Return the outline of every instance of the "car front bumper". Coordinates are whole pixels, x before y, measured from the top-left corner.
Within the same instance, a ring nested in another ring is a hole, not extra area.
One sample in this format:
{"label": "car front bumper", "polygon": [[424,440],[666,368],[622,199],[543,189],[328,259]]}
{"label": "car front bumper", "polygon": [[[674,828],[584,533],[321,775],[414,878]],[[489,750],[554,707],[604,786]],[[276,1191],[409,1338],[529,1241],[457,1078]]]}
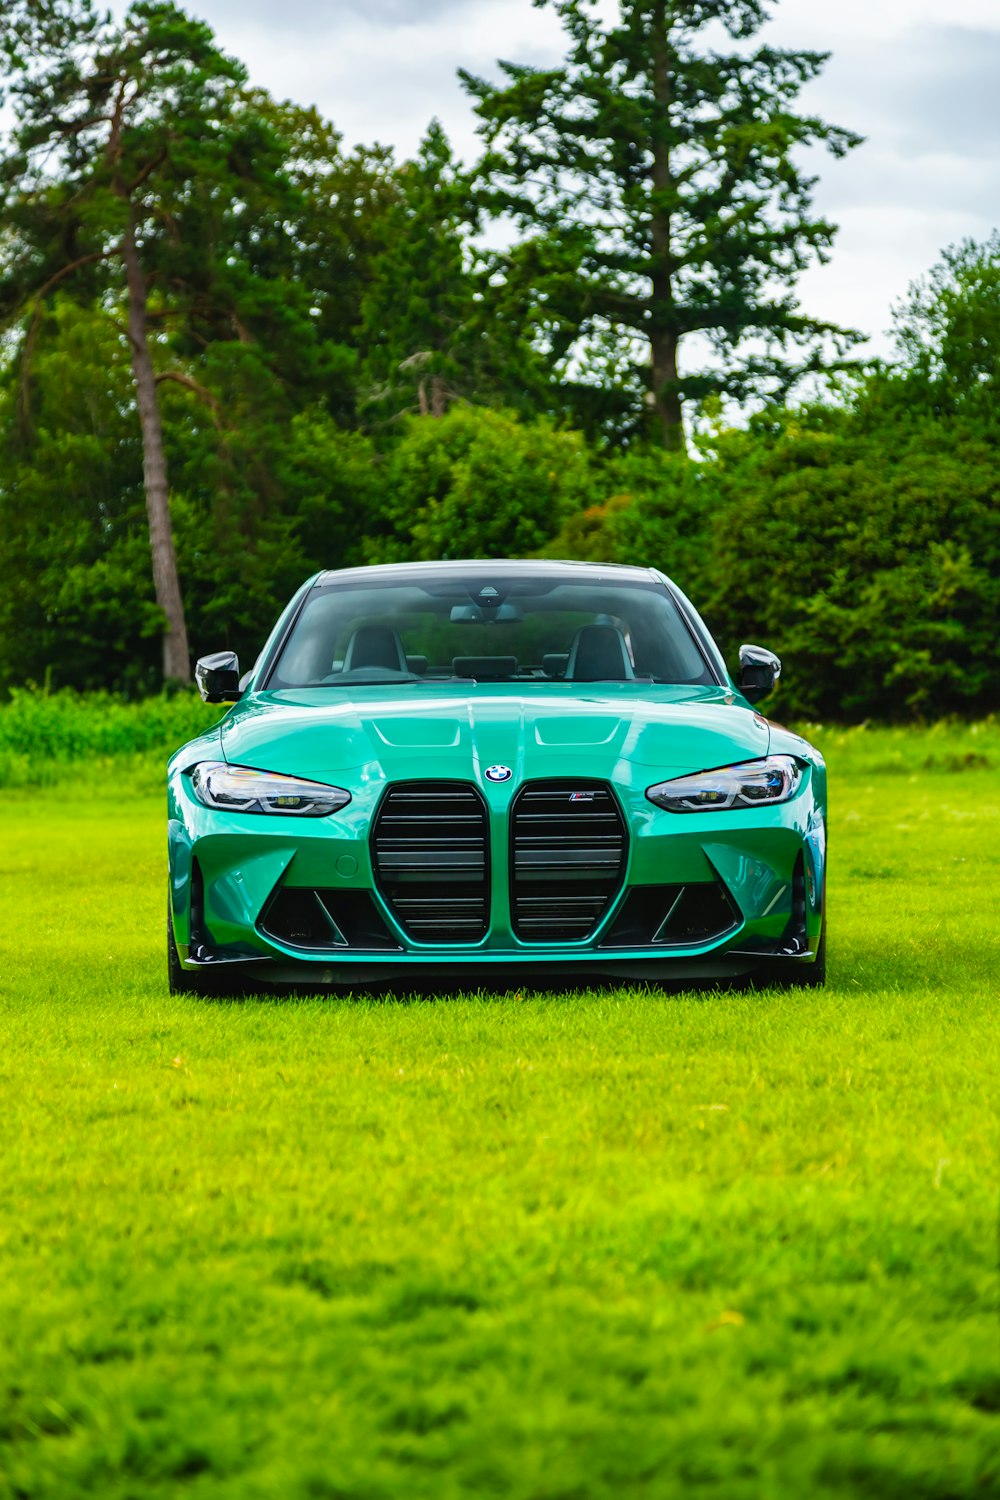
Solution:
{"label": "car front bumper", "polygon": [[[796,967],[814,960],[822,930],[825,875],[825,819],[809,773],[789,803],[754,810],[676,814],[657,809],[645,798],[644,787],[613,786],[627,833],[627,857],[620,888],[596,927],[581,941],[532,941],[518,935],[512,909],[509,813],[516,788],[488,788],[489,897],[486,930],[475,942],[421,942],[399,919],[373,859],[372,826],[385,786],[362,787],[343,811],[321,819],[225,813],[209,809],[194,796],[189,775],[176,771],[170,778],[168,832],[171,906],[178,956],[185,969],[238,976],[242,982],[320,988],[400,985],[474,988],[513,983],[555,984],[606,980],[720,980],[737,978],[775,960]],[[316,924],[305,938],[274,918],[279,896],[290,910],[316,908]],[[685,927],[669,915],[679,908],[697,914]]]}

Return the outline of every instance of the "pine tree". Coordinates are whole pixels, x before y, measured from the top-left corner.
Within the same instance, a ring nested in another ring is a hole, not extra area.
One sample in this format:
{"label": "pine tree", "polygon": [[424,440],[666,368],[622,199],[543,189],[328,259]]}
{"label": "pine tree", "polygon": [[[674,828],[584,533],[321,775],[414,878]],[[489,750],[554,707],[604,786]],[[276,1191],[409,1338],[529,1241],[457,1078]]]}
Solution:
{"label": "pine tree", "polygon": [[[734,399],[783,392],[804,370],[821,365],[824,344],[842,353],[855,336],[802,314],[791,291],[798,274],[815,259],[827,259],[836,227],[812,214],[812,179],[796,160],[799,149],[820,144],[839,157],[860,142],[857,136],[793,109],[798,92],[821,70],[827,54],[738,45],[755,35],[767,19],[766,0],[619,0],[616,20],[602,23],[597,0],[533,0],[556,8],[570,39],[566,63],[551,71],[502,62],[505,81],[499,87],[463,72],[463,83],[475,100],[487,149],[480,166],[481,202],[494,215],[511,217],[528,235],[508,258],[508,273],[533,289],[539,325],[569,373],[589,365],[650,401],[665,446],[683,447],[682,401],[720,392]],[[685,371],[679,355],[684,342],[699,335],[711,342],[718,359]],[[709,46],[710,32],[721,27],[738,46],[718,53]]]}
{"label": "pine tree", "polygon": [[547,397],[551,376],[527,334],[530,311],[524,298],[491,281],[489,262],[472,243],[479,219],[468,174],[455,160],[444,130],[433,120],[414,160],[403,164],[396,174],[397,199],[377,225],[384,247],[369,263],[369,283],[363,298],[360,332],[362,405],[382,422],[410,413],[440,418],[456,400],[504,408],[532,417]]}
{"label": "pine tree", "polygon": [[435,119],[430,126],[416,158],[399,169],[399,200],[387,213],[384,228],[386,248],[372,263],[370,285],[362,301],[361,339],[365,354],[361,380],[370,406],[392,415],[409,410],[441,417],[460,388],[463,344],[467,344],[474,292],[466,262],[463,229],[467,219],[469,195],[443,129]]}

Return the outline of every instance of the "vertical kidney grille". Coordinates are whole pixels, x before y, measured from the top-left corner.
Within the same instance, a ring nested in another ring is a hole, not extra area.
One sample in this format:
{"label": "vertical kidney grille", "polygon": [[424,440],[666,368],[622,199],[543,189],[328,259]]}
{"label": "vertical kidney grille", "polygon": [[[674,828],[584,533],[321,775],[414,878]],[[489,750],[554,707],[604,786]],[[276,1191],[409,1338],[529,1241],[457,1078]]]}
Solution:
{"label": "vertical kidney grille", "polygon": [[460,782],[412,782],[391,787],[380,805],[372,835],[373,866],[379,890],[404,930],[417,941],[440,944],[477,943],[486,933],[489,916],[489,872],[487,813],[485,804],[476,787]]}
{"label": "vertical kidney grille", "polygon": [[514,932],[524,941],[554,942],[586,939],[593,931],[622,887],[627,859],[627,833],[618,805],[606,784],[594,781],[556,780],[526,784],[514,801],[511,817],[511,909]]}

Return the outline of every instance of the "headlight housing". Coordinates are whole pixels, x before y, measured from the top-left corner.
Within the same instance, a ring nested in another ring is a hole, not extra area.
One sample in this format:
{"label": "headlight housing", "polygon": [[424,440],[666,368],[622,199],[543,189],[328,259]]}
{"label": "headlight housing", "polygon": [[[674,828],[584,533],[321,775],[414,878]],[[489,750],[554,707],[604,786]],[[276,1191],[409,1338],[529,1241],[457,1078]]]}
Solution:
{"label": "headlight housing", "polygon": [[322,817],[339,810],[351,801],[350,793],[343,789],[278,773],[272,773],[221,762],[200,763],[193,772],[192,783],[195,794],[204,805],[217,810],[246,813],[281,814],[306,817]]}
{"label": "headlight housing", "polygon": [[773,756],[767,758],[724,767],[659,783],[647,789],[646,796],[659,807],[674,812],[691,812],[739,810],[782,803],[793,797],[801,782],[804,768],[791,756]]}

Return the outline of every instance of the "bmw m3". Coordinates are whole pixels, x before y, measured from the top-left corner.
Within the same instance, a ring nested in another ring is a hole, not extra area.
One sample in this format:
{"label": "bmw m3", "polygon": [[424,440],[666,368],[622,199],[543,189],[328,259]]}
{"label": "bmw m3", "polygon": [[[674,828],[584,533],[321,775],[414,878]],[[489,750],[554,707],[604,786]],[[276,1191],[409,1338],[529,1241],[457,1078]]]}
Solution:
{"label": "bmw m3", "polygon": [[232,652],[202,658],[195,674],[206,701],[234,705],[213,729],[178,750],[169,765],[168,967],[173,990],[211,989],[221,977],[251,987],[494,986],[499,982],[715,981],[754,976],[768,982],[823,983],[826,779],[823,757],[805,740],[768,721],[753,706],[774,687],[781,665],[768,650],[744,645],[733,677],[694,606],[670,580],[652,568],[536,561],[452,561],[325,571],[306,581],[282,614],[254,668],[243,679]]}

